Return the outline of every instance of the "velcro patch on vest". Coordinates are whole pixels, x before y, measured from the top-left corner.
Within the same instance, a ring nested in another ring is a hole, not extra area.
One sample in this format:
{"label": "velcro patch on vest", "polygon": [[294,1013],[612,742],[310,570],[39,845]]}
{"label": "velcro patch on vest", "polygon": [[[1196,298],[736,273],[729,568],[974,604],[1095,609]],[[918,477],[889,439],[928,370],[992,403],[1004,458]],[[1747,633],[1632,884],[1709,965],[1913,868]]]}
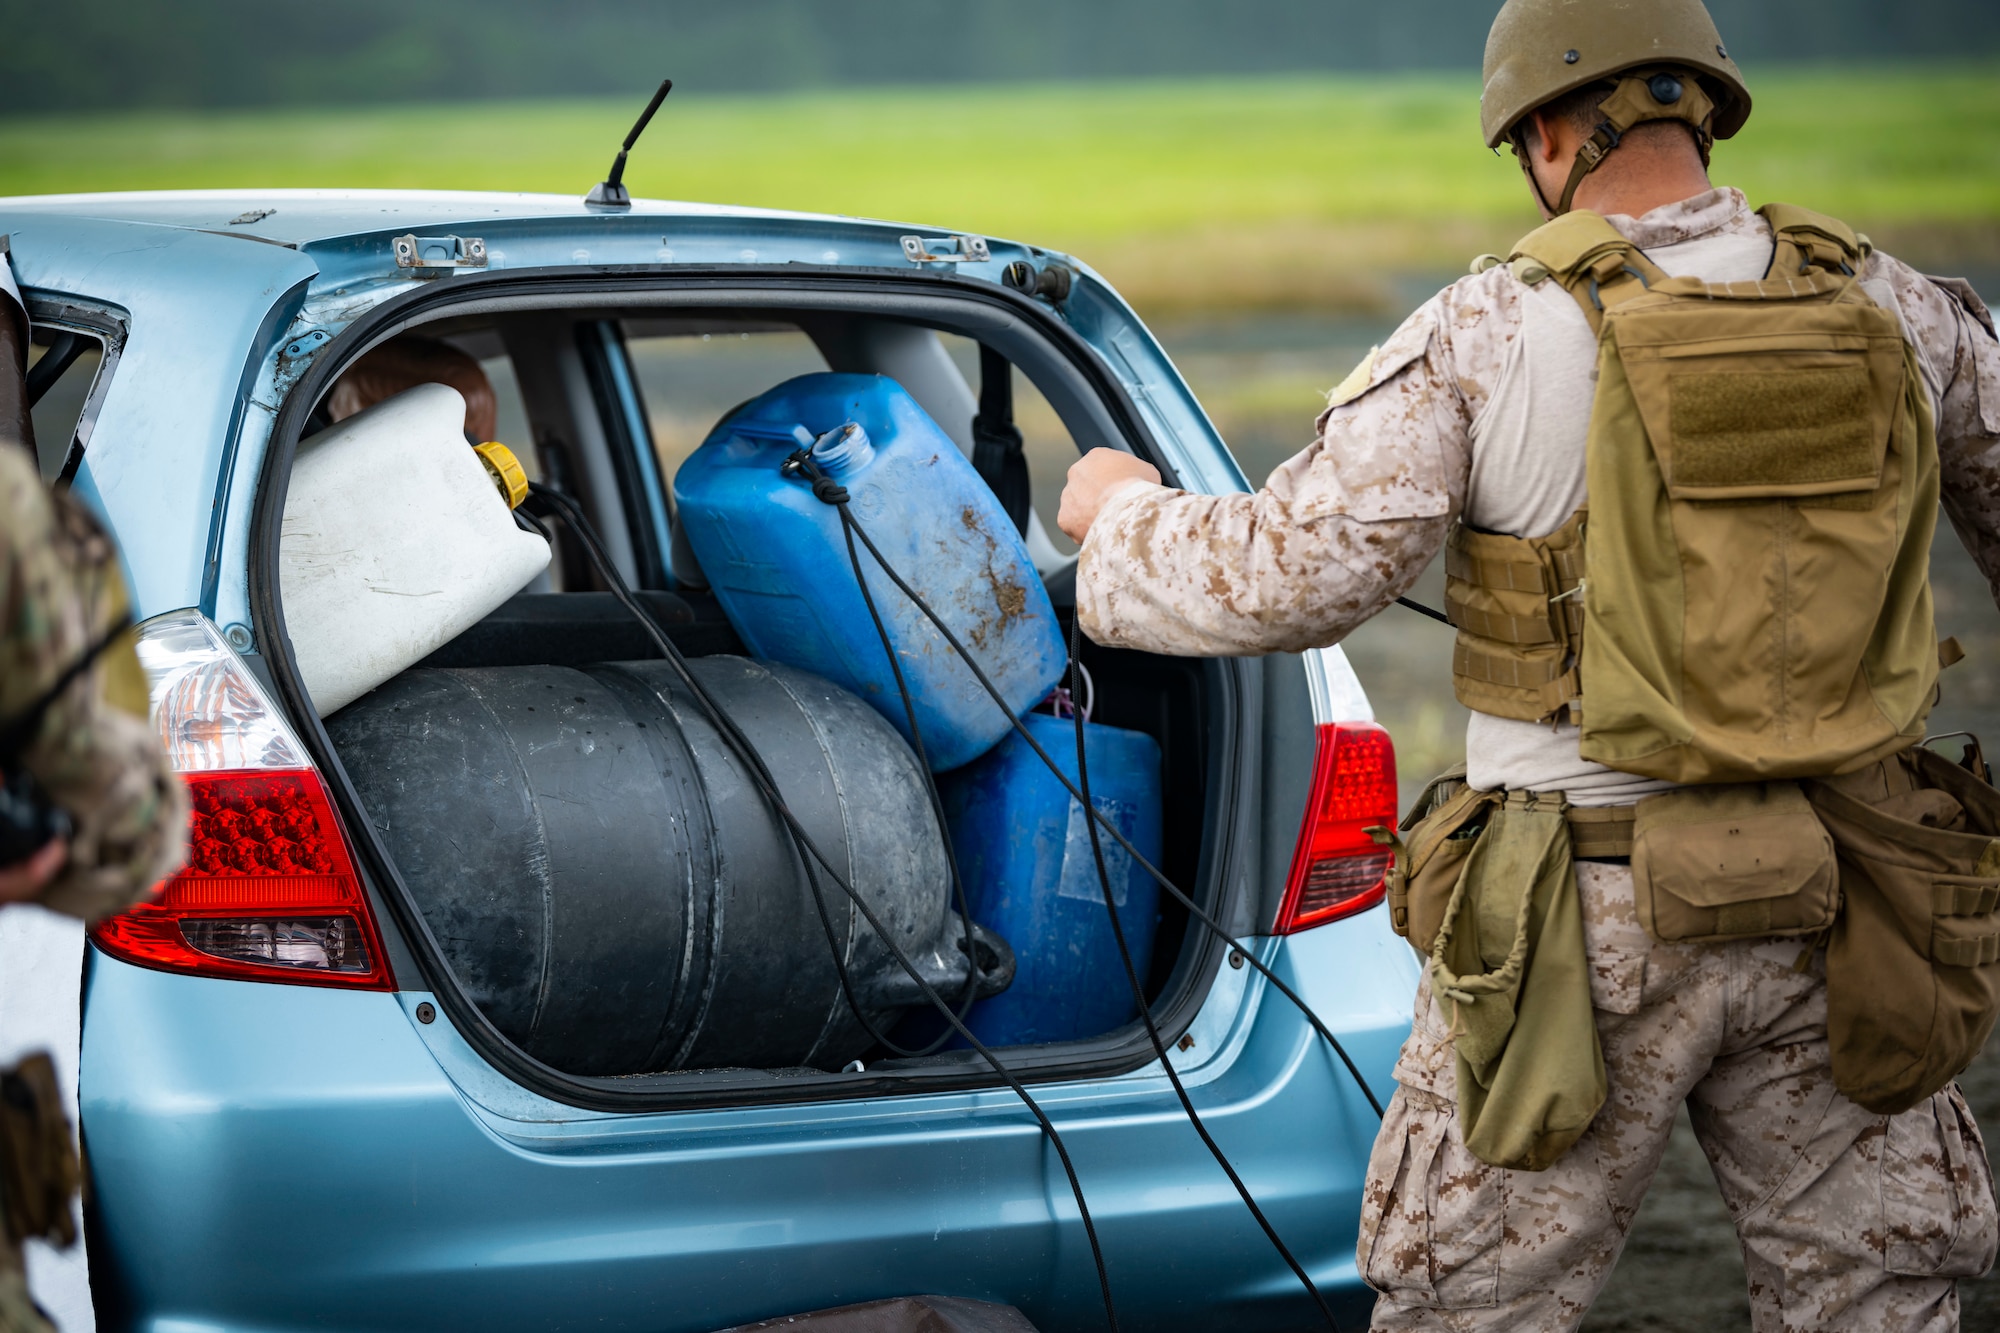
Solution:
{"label": "velcro patch on vest", "polygon": [[1871,378],[1865,365],[1811,369],[1682,373],[1669,377],[1669,403],[1674,439],[1672,486],[1676,489],[1791,489],[1802,484],[1842,484],[1841,489],[1874,489],[1882,466],[1871,428],[1873,420]]}
{"label": "velcro patch on vest", "polygon": [[1793,500],[1878,491],[1904,388],[1904,349],[1897,317],[1866,302],[1768,302],[1759,304],[1706,301],[1613,312],[1609,318],[1620,360],[1671,499],[1684,501]]}

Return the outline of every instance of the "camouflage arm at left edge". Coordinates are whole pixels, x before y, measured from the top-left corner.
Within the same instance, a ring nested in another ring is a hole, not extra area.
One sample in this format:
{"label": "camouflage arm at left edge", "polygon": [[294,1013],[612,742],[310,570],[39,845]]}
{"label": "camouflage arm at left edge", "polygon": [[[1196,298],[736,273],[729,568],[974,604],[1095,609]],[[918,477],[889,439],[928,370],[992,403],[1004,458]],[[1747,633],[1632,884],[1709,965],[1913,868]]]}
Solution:
{"label": "camouflage arm at left edge", "polygon": [[[147,687],[128,630],[51,703],[20,760],[74,823],[69,860],[39,900],[53,910],[91,920],[132,904],[180,866],[185,854],[187,811],[185,788],[170,766],[147,715]],[[33,460],[17,446],[0,444],[0,717],[17,717],[57,683],[65,671],[127,613],[122,572],[108,536],[80,506],[43,488]]]}

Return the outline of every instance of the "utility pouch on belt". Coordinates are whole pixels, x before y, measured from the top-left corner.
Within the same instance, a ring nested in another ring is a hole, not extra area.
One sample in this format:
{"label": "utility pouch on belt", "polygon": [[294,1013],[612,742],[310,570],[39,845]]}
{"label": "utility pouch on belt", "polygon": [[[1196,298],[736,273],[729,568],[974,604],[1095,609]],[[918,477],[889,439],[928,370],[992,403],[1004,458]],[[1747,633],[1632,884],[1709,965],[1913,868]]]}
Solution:
{"label": "utility pouch on belt", "polygon": [[1386,880],[1392,928],[1420,952],[1428,956],[1466,861],[1493,811],[1504,800],[1505,792],[1472,790],[1464,782],[1465,768],[1461,765],[1432,780],[1400,825],[1403,848]]}
{"label": "utility pouch on belt", "polygon": [[1818,933],[1832,925],[1840,900],[1834,844],[1797,782],[1774,782],[1685,788],[1644,798],[1637,804],[1631,857],[1638,916],[1649,934],[1663,942],[1711,942],[1752,937]]}
{"label": "utility pouch on belt", "polygon": [[1944,1087],[1978,1055],[2000,1012],[2000,791],[1926,748],[1912,748],[1852,775],[1807,784],[1807,794],[1837,847],[1844,907],[1827,941],[1828,1034],[1833,1074],[1838,1090],[1868,1110],[1893,1115],[1917,1105]]}
{"label": "utility pouch on belt", "polygon": [[1570,848],[1570,829],[1560,797],[1513,791],[1494,811],[1464,862],[1429,957],[1432,994],[1450,1021],[1455,1047],[1459,1117],[1466,1147],[1481,1161],[1503,1168],[1539,1171],[1553,1164],[1585,1132],[1607,1095],[1607,1081],[1592,1008],[1586,946]]}
{"label": "utility pouch on belt", "polygon": [[75,1242],[76,1232],[72,1203],[82,1178],[72,1132],[59,1092],[53,1063],[47,1053],[36,1053],[0,1075],[0,1202],[9,1243],[16,1248],[26,1239],[40,1239],[64,1249]]}

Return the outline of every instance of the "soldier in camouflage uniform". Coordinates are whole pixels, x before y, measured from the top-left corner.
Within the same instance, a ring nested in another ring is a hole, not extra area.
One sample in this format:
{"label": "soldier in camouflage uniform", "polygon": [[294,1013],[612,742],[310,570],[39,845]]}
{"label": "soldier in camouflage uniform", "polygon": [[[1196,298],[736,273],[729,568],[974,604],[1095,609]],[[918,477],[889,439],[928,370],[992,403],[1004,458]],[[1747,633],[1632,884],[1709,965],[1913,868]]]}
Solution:
{"label": "soldier in camouflage uniform", "polygon": [[[1586,1134],[1545,1172],[1494,1168],[1467,1151],[1458,1118],[1452,1030],[1424,982],[1366,1181],[1357,1262],[1378,1292],[1377,1329],[1575,1329],[1611,1271],[1684,1102],[1738,1228],[1758,1330],[1957,1328],[1956,1279],[1984,1273],[1996,1255],[1995,1189],[1979,1131],[1955,1085],[1901,1115],[1871,1114],[1839,1093],[1830,1074],[1824,972],[1800,962],[1798,939],[1667,945],[1639,925],[1630,866],[1601,859],[1576,863],[1592,1000],[1610,1092]],[[1175,655],[1261,654],[1333,644],[1403,594],[1439,553],[1455,523],[1525,538],[1555,532],[1585,501],[1585,441],[1597,379],[1597,343],[1575,301],[1553,283],[1532,286],[1503,264],[1456,282],[1416,312],[1333,396],[1313,443],[1250,495],[1206,496],[1165,488],[1147,463],[1098,449],[1072,467],[1059,525],[1082,545],[1076,589],[1082,626],[1095,642]],[[2000,589],[2000,350],[1991,316],[1963,282],[1930,279],[1876,251],[1858,275],[1875,304],[1897,312],[1934,414],[1945,510],[1976,561]],[[1761,278],[1772,255],[1772,230],[1735,189],[1713,189],[1684,125],[1638,125],[1575,194],[1668,272],[1721,281]],[[1474,712],[1466,743],[1471,786],[1562,792],[1573,807],[1628,805],[1666,785],[1583,760],[1576,725],[1519,722]],[[1534,110],[1532,185],[1546,216],[1554,214],[1582,132]],[[1541,0],[1540,9],[1650,22],[1701,6],[1678,0],[1643,6]]]}
{"label": "soldier in camouflage uniform", "polygon": [[[0,903],[35,901],[52,910],[91,921],[138,902],[182,864],[186,848],[186,795],[149,723],[147,684],[127,630],[98,653],[93,665],[56,693],[17,755],[0,755],[0,762],[31,774],[50,802],[68,814],[74,832],[14,866],[0,866]],[[46,698],[70,669],[128,617],[127,597],[118,555],[105,532],[80,505],[45,488],[39,475],[24,380],[28,339],[28,318],[6,256],[0,251],[0,732]],[[19,1249],[0,1235],[0,1333],[49,1329],[27,1295]]]}

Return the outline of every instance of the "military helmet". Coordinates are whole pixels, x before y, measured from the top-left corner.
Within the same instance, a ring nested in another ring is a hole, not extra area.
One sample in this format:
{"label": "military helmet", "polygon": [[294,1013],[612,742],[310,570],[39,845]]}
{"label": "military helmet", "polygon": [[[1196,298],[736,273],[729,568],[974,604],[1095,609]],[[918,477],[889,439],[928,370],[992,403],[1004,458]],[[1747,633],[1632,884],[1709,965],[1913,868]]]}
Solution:
{"label": "military helmet", "polygon": [[1711,134],[1718,139],[1731,138],[1750,117],[1751,96],[1702,0],[1506,0],[1490,31],[1485,53],[1481,110],[1482,128],[1488,147],[1497,148],[1530,112],[1565,94],[1638,68],[1681,67],[1697,73],[1716,104]]}

